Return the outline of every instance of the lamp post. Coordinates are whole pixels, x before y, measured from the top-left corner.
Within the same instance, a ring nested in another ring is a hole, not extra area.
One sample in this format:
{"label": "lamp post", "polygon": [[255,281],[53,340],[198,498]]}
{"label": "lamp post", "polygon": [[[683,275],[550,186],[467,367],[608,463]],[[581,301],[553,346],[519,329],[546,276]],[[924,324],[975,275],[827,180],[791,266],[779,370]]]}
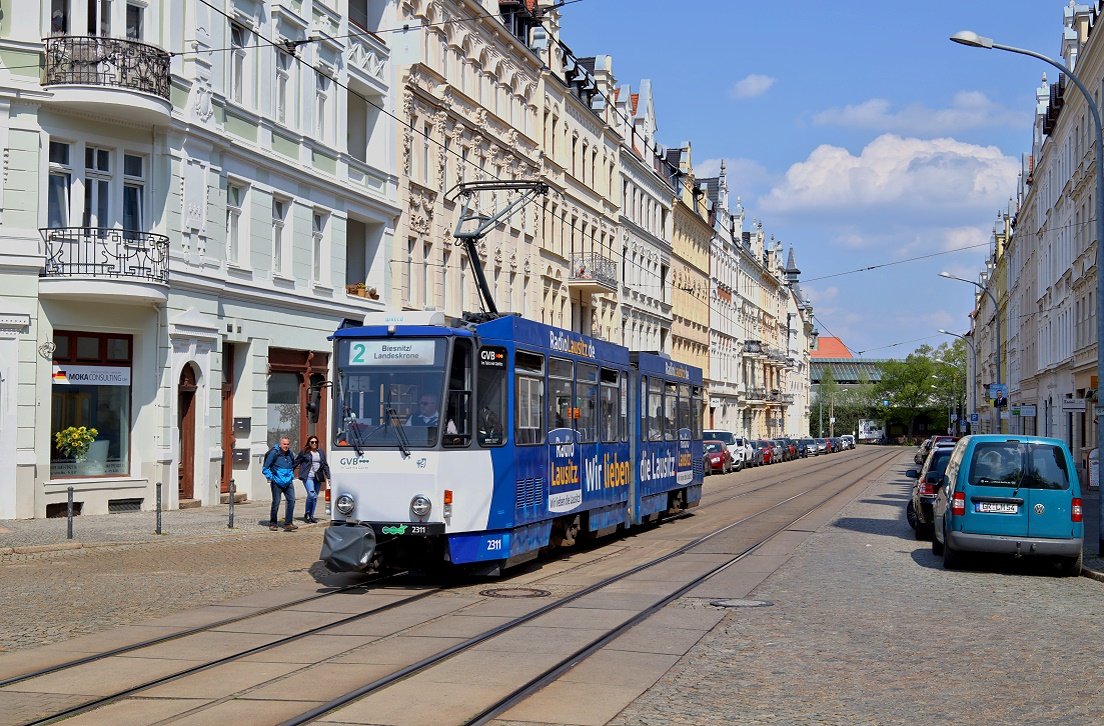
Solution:
{"label": "lamp post", "polygon": [[[996,330],[995,335],[995,373],[997,386],[1001,384],[1001,322],[999,306],[995,297],[988,287],[974,281],[954,276],[944,270],[939,276],[964,282],[975,286],[991,299],[994,305]],[[996,422],[995,431],[999,433],[1002,429],[1000,411],[995,405],[996,415]]]}
{"label": "lamp post", "polygon": [[[949,38],[954,42],[973,47],[1002,50],[1033,57],[1057,68],[1072,81],[1083,95],[1092,117],[1096,137],[1094,174],[1096,185],[1095,214],[1096,218],[1097,332],[1097,378],[1098,382],[1104,382],[1104,132],[1102,128],[1100,111],[1092,94],[1077,75],[1063,63],[1037,52],[996,43],[991,39],[970,31],[959,31]],[[1098,552],[1104,555],[1104,496],[1101,496],[1098,517],[1099,528],[1098,543]],[[1104,426],[1097,425],[1097,448],[1104,453]]]}
{"label": "lamp post", "polygon": [[[967,336],[954,333],[944,329],[938,329],[940,333],[956,337],[962,339],[966,344],[970,351],[972,363],[972,367],[975,377],[978,375],[977,371],[976,354],[974,346]],[[976,391],[977,387],[976,381],[970,387],[971,399],[970,403],[971,407],[971,413],[976,412]]]}

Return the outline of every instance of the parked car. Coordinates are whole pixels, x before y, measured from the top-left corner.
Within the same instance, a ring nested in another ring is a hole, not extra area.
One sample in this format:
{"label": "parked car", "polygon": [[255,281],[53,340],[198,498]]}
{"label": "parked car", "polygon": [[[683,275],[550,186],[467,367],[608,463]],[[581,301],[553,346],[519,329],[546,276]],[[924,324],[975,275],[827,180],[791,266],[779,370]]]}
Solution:
{"label": "parked car", "polygon": [[839,437],[847,449],[854,449],[856,445],[855,436],[848,434],[846,434]]}
{"label": "parked car", "polygon": [[782,441],[784,442],[788,454],[788,458],[791,460],[798,458],[797,447],[797,442],[793,439],[789,437],[783,437]]}
{"label": "parked car", "polygon": [[914,463],[919,466],[923,464],[931,447],[932,442],[932,438],[930,437],[921,442],[914,454]]}
{"label": "parked car", "polygon": [[934,536],[932,542],[932,553],[942,556],[945,569],[954,569],[960,565],[965,552],[1054,557],[1065,575],[1078,575],[1082,568],[1084,531],[1082,498],[1077,471],[1068,448],[1062,440],[1014,434],[988,434],[963,437],[952,451],[945,474],[945,483],[939,490],[933,509]]}
{"label": "parked car", "polygon": [[791,460],[793,457],[790,452],[789,444],[785,439],[780,438],[771,440],[775,447],[779,458],[778,460],[783,462]]}
{"label": "parked car", "polygon": [[745,461],[745,450],[743,446],[739,445],[736,437],[733,432],[725,430],[707,430],[703,432],[703,440],[716,440],[724,443],[733,461],[733,468],[738,471],[743,468]]}
{"label": "parked car", "polygon": [[703,444],[704,458],[704,473],[707,475],[719,472],[723,474],[727,474],[735,469],[735,464],[732,456],[726,444],[720,440],[704,440]]}
{"label": "parked car", "polygon": [[905,475],[916,480],[906,510],[906,517],[910,525],[914,530],[917,539],[931,540],[933,525],[933,505],[939,489],[943,484],[943,478],[952,449],[948,447],[936,447],[929,455],[921,469],[909,469]]}
{"label": "parked car", "polygon": [[798,451],[799,456],[803,458],[810,456],[816,456],[818,452],[816,441],[811,438],[802,438],[797,441]]}
{"label": "parked car", "polygon": [[817,454],[820,455],[828,453],[828,445],[826,439],[819,437],[814,439],[817,447]]}
{"label": "parked car", "polygon": [[780,440],[771,439],[767,442],[773,446],[773,454],[771,463],[777,463],[785,461],[785,450]]}
{"label": "parked car", "polygon": [[760,466],[764,464],[764,450],[757,440],[748,439],[747,442],[752,449],[752,466]]}
{"label": "parked car", "polygon": [[767,440],[756,440],[756,444],[761,454],[761,464],[768,465],[775,462],[774,453],[774,447],[773,443]]}
{"label": "parked car", "polygon": [[737,449],[741,449],[743,452],[743,457],[744,465],[754,465],[750,463],[754,457],[754,450],[748,438],[737,436],[735,439]]}

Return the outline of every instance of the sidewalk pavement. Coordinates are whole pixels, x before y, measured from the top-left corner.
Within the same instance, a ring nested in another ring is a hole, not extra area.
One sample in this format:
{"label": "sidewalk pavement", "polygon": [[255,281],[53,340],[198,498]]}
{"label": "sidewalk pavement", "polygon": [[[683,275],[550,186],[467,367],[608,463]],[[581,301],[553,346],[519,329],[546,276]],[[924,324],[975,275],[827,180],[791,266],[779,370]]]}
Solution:
{"label": "sidewalk pavement", "polygon": [[[269,534],[268,523],[271,503],[267,500],[234,504],[234,529],[229,528],[229,504],[224,504],[161,512],[161,534],[157,535],[157,512],[149,511],[77,516],[73,517],[73,539],[67,539],[67,518],[0,520],[0,555],[32,553],[115,545],[134,545],[146,543]],[[321,527],[329,522],[323,511],[316,514],[320,524],[309,525],[302,522],[302,504],[297,500],[296,525],[300,527]],[[282,525],[284,508],[281,502],[280,521]],[[320,501],[318,510],[324,510],[324,504]]]}

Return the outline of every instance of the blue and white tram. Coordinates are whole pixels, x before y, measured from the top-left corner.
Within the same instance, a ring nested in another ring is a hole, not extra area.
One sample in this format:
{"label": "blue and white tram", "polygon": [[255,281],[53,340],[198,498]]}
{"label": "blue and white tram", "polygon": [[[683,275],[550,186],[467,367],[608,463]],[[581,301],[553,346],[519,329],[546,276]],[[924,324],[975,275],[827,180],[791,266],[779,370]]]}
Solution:
{"label": "blue and white tram", "polygon": [[447,562],[488,575],[535,557],[544,548],[572,545],[577,537],[596,536],[656,519],[664,513],[697,506],[702,489],[702,371],[651,353],[631,353],[624,347],[511,315],[479,323],[449,325],[440,313],[371,314],[363,327],[344,328],[334,333],[333,434],[330,457],[333,522],[326,532],[321,558],[336,571],[363,571],[376,564],[428,567]]}

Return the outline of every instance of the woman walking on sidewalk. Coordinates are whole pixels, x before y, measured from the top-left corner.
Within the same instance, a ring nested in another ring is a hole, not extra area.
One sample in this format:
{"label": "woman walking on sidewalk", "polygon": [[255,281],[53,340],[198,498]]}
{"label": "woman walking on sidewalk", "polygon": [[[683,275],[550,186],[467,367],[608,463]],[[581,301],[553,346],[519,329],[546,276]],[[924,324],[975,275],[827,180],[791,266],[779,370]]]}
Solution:
{"label": "woman walking on sidewalk", "polygon": [[329,478],[330,474],[325,454],[320,450],[319,439],[315,436],[309,436],[305,446],[296,459],[296,469],[298,478],[303,481],[307,495],[304,511],[304,521],[308,523],[317,523],[314,513],[319,493]]}

